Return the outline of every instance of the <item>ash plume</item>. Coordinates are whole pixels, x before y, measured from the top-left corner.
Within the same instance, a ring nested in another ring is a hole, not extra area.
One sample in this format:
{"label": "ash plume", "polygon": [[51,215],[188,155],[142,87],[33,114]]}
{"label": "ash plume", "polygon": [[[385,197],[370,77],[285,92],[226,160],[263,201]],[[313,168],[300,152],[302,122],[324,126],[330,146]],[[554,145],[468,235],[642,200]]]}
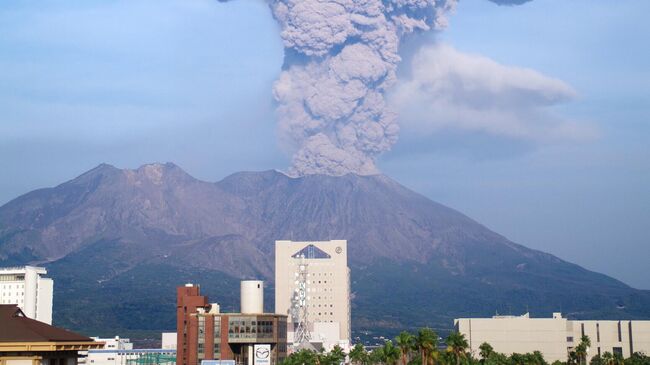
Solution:
{"label": "ash plume", "polygon": [[278,104],[277,115],[282,145],[290,146],[294,153],[289,173],[293,175],[319,174],[340,175],[351,173],[365,175],[379,173],[374,161],[378,155],[390,149],[397,139],[399,129],[395,113],[388,109],[384,94],[396,81],[396,69],[401,59],[399,53],[400,40],[409,34],[444,28],[447,22],[445,15],[454,8],[457,0],[274,0],[269,3],[275,19],[279,22],[285,50],[284,68],[274,86],[273,93]]}

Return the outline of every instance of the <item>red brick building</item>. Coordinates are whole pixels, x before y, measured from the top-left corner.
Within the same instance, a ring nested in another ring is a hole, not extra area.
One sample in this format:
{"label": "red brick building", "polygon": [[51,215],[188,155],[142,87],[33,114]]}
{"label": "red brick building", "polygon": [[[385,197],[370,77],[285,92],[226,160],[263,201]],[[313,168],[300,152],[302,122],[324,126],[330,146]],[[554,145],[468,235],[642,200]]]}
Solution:
{"label": "red brick building", "polygon": [[269,345],[271,349],[270,358],[271,365],[279,364],[287,355],[287,316],[283,315],[262,313],[256,314],[226,313],[219,313],[218,306],[209,305],[207,297],[201,296],[199,286],[188,285],[177,288],[177,365],[199,365],[202,360],[234,360],[239,365],[253,365],[253,351],[256,345]]}

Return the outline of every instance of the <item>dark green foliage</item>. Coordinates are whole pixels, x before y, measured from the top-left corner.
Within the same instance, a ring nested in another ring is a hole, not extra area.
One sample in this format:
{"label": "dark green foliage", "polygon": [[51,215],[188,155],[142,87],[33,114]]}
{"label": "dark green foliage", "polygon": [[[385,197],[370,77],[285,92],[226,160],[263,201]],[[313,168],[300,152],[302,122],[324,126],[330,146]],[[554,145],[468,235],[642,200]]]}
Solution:
{"label": "dark green foliage", "polygon": [[[469,351],[469,346],[463,335],[457,332],[451,332],[445,341],[447,345],[446,350],[441,350],[436,346],[431,347],[431,344],[437,344],[437,335],[431,329],[423,328],[415,335],[408,332],[401,332],[394,341],[387,341],[381,346],[368,353],[360,343],[354,346],[349,355],[350,365],[397,365],[405,351],[408,359],[407,365],[549,365],[540,351],[522,354],[514,353],[509,356],[495,351],[490,344],[484,343],[479,346],[479,359],[475,358]],[[302,350],[289,356],[283,365],[338,365],[338,361],[344,357],[339,348],[329,353],[324,353]],[[650,365],[650,357],[637,352],[625,360],[606,351],[602,356],[594,356],[589,365]],[[581,344],[588,346],[589,338],[585,336],[581,340]],[[580,362],[580,348],[574,356],[574,361]],[[555,361],[550,365],[567,365],[567,362]]]}
{"label": "dark green foliage", "polygon": [[446,339],[447,348],[447,352],[451,354],[455,364],[458,365],[466,363],[466,360],[471,358],[471,354],[467,353],[469,345],[463,334],[456,332],[452,332]]}
{"label": "dark green foliage", "polygon": [[[138,339],[159,339],[161,330],[176,331],[176,287],[189,282],[201,285],[202,294],[207,295],[212,302],[218,302],[224,310],[233,311],[238,310],[239,290],[239,280],[220,272],[194,269],[185,269],[153,262],[130,269],[111,264],[109,260],[102,261],[104,251],[112,249],[115,243],[102,241],[88,249],[48,266],[49,275],[56,278],[54,299],[55,325],[85,334],[109,337],[117,334],[134,337]],[[81,266],[85,275],[81,276],[77,275]],[[89,255],[95,256],[94,260],[89,260]]]}
{"label": "dark green foliage", "polygon": [[575,348],[574,350],[569,353],[568,360],[568,364],[575,364],[586,365],[587,361],[586,361],[588,349],[591,345],[591,341],[589,337],[583,335],[579,344]]}
{"label": "dark green foliage", "polygon": [[341,348],[337,344],[329,353],[319,352],[303,349],[288,356],[281,365],[339,365],[344,362],[346,355]]}
{"label": "dark green foliage", "polygon": [[625,359],[624,364],[627,365],[650,365],[650,357],[644,354],[637,352],[633,354],[629,358]]}
{"label": "dark green foliage", "polygon": [[351,365],[368,365],[370,362],[369,354],[368,353],[363,345],[358,342],[351,350],[349,354],[349,358]]}

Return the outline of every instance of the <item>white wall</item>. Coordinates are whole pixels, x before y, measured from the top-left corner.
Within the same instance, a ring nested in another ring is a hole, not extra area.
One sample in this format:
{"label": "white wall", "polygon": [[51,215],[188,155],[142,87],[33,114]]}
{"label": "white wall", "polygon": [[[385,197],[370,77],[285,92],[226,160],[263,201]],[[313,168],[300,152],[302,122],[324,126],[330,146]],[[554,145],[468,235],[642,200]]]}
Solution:
{"label": "white wall", "polygon": [[[44,268],[28,266],[22,267],[0,268],[0,304],[17,304],[27,317],[49,324],[52,323],[53,280],[42,276],[48,273]],[[23,276],[22,280],[16,277]]]}
{"label": "white wall", "polygon": [[53,297],[53,280],[50,278],[46,278],[40,277],[38,280],[38,286],[36,302],[36,315],[35,319],[42,322],[50,324],[52,323]]}
{"label": "white wall", "polygon": [[246,280],[240,282],[240,312],[243,313],[259,314],[264,313],[264,305],[263,294],[264,286],[263,281],[255,280]]}
{"label": "white wall", "polygon": [[485,342],[489,343],[495,351],[507,354],[539,351],[543,353],[548,363],[556,360],[565,361],[567,357],[566,336],[566,319],[532,319],[521,317],[513,318],[459,319],[458,324],[459,331],[465,335],[474,356],[478,356],[480,345]]}
{"label": "white wall", "polygon": [[162,349],[177,349],[177,333],[175,332],[166,332],[162,333]]}

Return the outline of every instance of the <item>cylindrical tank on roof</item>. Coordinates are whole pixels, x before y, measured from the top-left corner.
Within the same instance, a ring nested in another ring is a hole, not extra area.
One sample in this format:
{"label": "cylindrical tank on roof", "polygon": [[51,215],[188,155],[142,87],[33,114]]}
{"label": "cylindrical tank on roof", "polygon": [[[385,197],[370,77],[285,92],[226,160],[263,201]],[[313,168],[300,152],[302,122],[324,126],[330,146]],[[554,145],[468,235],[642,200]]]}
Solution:
{"label": "cylindrical tank on roof", "polygon": [[256,314],[263,313],[263,306],[264,302],[263,297],[263,281],[255,280],[246,280],[241,282],[241,313],[254,313]]}

